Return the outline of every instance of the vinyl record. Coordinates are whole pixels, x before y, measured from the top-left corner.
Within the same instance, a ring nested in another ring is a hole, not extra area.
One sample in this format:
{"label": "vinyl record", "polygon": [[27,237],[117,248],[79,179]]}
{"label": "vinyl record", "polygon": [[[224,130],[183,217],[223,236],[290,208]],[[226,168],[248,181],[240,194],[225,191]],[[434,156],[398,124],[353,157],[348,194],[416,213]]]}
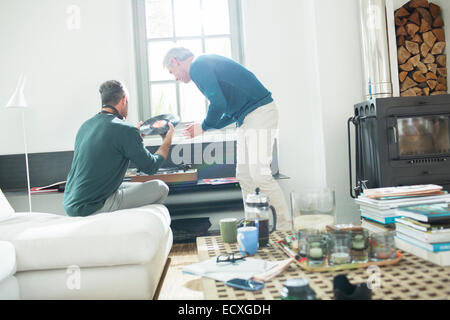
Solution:
{"label": "vinyl record", "polygon": [[181,119],[177,115],[169,114],[163,114],[158,116],[153,117],[144,122],[140,128],[141,134],[146,135],[158,135],[165,134],[169,129],[168,122],[170,121],[175,128],[179,123]]}

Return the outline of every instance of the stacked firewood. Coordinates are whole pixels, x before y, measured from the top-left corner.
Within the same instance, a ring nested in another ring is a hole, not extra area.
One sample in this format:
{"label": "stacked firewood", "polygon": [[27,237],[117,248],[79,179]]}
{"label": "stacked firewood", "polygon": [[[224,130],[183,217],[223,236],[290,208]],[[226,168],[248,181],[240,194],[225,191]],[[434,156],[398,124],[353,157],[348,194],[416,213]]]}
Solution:
{"label": "stacked firewood", "polygon": [[447,73],[445,48],[446,46],[443,20],[441,16],[441,9],[438,5],[428,2],[428,0],[411,0],[403,6],[396,10],[394,15],[395,19],[398,54],[399,76],[401,96],[424,96],[443,94],[447,94]]}

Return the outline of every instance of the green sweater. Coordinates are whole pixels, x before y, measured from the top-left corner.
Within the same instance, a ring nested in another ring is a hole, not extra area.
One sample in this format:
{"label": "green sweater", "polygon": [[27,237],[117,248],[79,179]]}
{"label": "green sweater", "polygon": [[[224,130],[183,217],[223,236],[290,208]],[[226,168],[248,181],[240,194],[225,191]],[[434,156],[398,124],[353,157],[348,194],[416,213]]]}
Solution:
{"label": "green sweater", "polygon": [[105,200],[117,190],[123,181],[124,176],[131,160],[135,163],[138,169],[148,174],[154,174],[162,165],[164,158],[158,154],[153,155],[145,148],[143,141],[137,128],[109,114],[103,114],[99,113],[84,123],[80,128],[76,137],[74,155],[71,169],[68,176],[64,195],[63,206],[67,214],[71,216],[88,216],[103,207]]}

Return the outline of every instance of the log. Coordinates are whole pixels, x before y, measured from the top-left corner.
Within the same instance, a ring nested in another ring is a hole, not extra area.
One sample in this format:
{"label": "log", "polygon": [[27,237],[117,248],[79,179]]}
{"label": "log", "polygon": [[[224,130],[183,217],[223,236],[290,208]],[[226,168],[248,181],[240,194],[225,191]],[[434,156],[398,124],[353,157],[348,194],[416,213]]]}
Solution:
{"label": "log", "polygon": [[401,26],[398,28],[397,29],[396,35],[399,36],[406,36],[409,34],[406,32],[406,28],[403,26]]}
{"label": "log", "polygon": [[416,94],[415,89],[414,91],[411,87],[411,89],[409,89],[403,92],[401,92],[401,96],[416,96]]}
{"label": "log", "polygon": [[430,3],[429,6],[429,10],[433,18],[437,18],[440,14],[441,13],[441,9],[440,6],[437,5],[433,3]]}
{"label": "log", "polygon": [[406,45],[405,44],[405,36],[400,36],[398,37],[397,38],[397,45],[398,47]]}
{"label": "log", "polygon": [[432,48],[436,41],[436,37],[432,31],[430,31],[423,34],[423,36],[424,42],[431,48]]}
{"label": "log", "polygon": [[436,91],[432,93],[430,94],[432,95],[438,95],[447,94],[447,91]]}
{"label": "log", "polygon": [[436,80],[427,80],[427,83],[430,89],[433,90],[436,88],[437,84],[438,84]]}
{"label": "log", "polygon": [[[418,84],[408,76],[407,76],[405,80],[401,85],[401,92],[408,90],[410,88],[417,86]],[[436,83],[437,85],[437,80]]]}
{"label": "log", "polygon": [[[413,14],[412,14],[406,19],[412,22],[417,25],[420,25],[420,20],[419,13],[416,11],[414,11]],[[399,17],[398,19],[400,19]],[[405,19],[404,17],[403,19]]]}
{"label": "log", "polygon": [[411,15],[410,14],[410,12],[403,7],[400,7],[399,9],[394,12],[394,16],[397,17],[401,17],[399,18],[403,17]]}
{"label": "log", "polygon": [[405,44],[406,48],[411,54],[416,55],[420,53],[419,44],[415,42],[409,41],[405,41]]}
{"label": "log", "polygon": [[438,42],[439,41],[445,41],[445,33],[444,29],[440,28],[438,29],[433,29],[432,31],[435,36],[436,36]]}
{"label": "log", "polygon": [[420,49],[422,57],[426,57],[431,49],[431,47],[426,44],[425,42],[421,44]]}
{"label": "log", "polygon": [[404,71],[410,71],[414,70],[414,65],[413,67],[412,63],[406,62],[408,63],[402,64],[400,65],[399,68]]}
{"label": "log", "polygon": [[[423,43],[423,41],[422,37],[418,34],[416,34],[411,41],[415,42],[419,44]],[[438,30],[440,29],[435,29]]]}
{"label": "log", "polygon": [[431,30],[432,30],[431,26],[426,20],[422,18],[421,21],[420,28],[420,32],[423,33],[427,32]]}
{"label": "log", "polygon": [[441,16],[437,16],[439,17],[436,17],[432,25],[435,28],[439,28],[443,26],[444,26],[444,22]]}
{"label": "log", "polygon": [[426,64],[430,64],[435,62],[435,58],[433,54],[429,54],[421,61]]}
{"label": "log", "polygon": [[427,81],[427,79],[423,74],[421,71],[417,71],[413,73],[413,80],[419,83],[423,83]]}
{"label": "log", "polygon": [[418,54],[410,58],[407,62],[411,63],[414,67],[416,67],[420,61],[420,54]]}
{"label": "log", "polygon": [[446,44],[446,42],[436,42],[431,51],[431,54],[435,55],[439,55],[442,54],[445,48]]}
{"label": "log", "polygon": [[437,68],[437,72],[439,76],[443,77],[447,77],[447,69],[446,67],[444,68]]}
{"label": "log", "polygon": [[437,64],[428,64],[427,67],[428,70],[435,74],[437,74]]}
{"label": "log", "polygon": [[435,89],[437,91],[447,91],[447,85],[443,84],[440,84],[438,83]]}
{"label": "log", "polygon": [[422,18],[427,21],[429,25],[432,25],[433,21],[433,19],[430,13],[427,9],[423,8],[417,8],[417,10]]}
{"label": "log", "polygon": [[403,18],[395,17],[395,25],[398,26],[405,26],[408,20],[407,18]]}
{"label": "log", "polygon": [[428,70],[427,66],[423,63],[420,60],[418,64],[417,63],[417,68],[423,73],[425,74]]}
{"label": "log", "polygon": [[427,72],[426,76],[426,80],[438,80],[438,77],[436,76],[437,75],[431,72]]}
{"label": "log", "polygon": [[428,88],[428,86],[426,82],[422,83],[420,83],[419,82],[418,87],[422,89],[424,88]]}
{"label": "log", "polygon": [[404,82],[408,74],[408,72],[404,71],[403,71],[399,73],[399,78],[400,82]]}
{"label": "log", "polygon": [[446,67],[446,63],[447,59],[445,54],[441,55],[440,55],[436,57],[436,61],[439,67]]}
{"label": "log", "polygon": [[425,96],[429,96],[430,94],[430,90],[427,86],[426,88],[423,88],[423,91]]}
{"label": "log", "polygon": [[429,6],[428,0],[412,0],[408,2],[409,6],[409,7],[413,8],[417,8],[421,7],[424,8],[428,8]]}
{"label": "log", "polygon": [[416,87],[411,88],[415,91],[417,97],[418,96],[422,96],[423,94],[423,92],[421,88],[417,87]]}
{"label": "log", "polygon": [[398,49],[398,61],[400,64],[404,64],[411,56],[411,53],[403,46]]}
{"label": "log", "polygon": [[408,35],[412,38],[419,30],[419,26],[413,23],[407,23],[406,26],[406,30]]}
{"label": "log", "polygon": [[438,77],[437,81],[438,81],[439,84],[443,84],[447,85],[447,78],[445,77]]}

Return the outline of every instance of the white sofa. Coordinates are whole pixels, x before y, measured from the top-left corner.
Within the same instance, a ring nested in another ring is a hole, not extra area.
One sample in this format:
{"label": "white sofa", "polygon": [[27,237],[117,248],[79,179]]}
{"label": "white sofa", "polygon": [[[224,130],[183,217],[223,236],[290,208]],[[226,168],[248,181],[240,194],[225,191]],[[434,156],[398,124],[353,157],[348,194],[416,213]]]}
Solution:
{"label": "white sofa", "polygon": [[153,205],[84,217],[70,217],[45,213],[27,212],[15,213],[0,190],[0,241],[8,241],[14,246],[17,272],[14,276],[17,280],[21,299],[153,299],[167,262],[173,239],[170,227],[170,214],[164,205]]}

